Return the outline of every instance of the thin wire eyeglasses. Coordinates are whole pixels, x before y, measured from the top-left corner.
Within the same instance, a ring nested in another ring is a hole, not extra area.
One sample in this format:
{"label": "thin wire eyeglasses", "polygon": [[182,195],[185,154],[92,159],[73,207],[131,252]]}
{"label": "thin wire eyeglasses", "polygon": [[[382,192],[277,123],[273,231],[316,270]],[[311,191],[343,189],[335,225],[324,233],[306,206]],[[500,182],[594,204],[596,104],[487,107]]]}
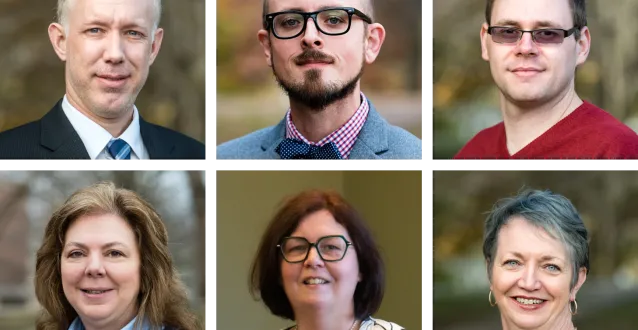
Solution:
{"label": "thin wire eyeglasses", "polygon": [[490,26],[487,31],[492,37],[492,40],[497,43],[508,44],[516,43],[521,40],[524,33],[528,32],[531,34],[533,41],[539,44],[558,44],[562,43],[564,39],[568,37],[578,30],[576,26],[568,30],[553,28],[549,29],[547,28],[531,30],[523,30],[518,28],[512,27]]}

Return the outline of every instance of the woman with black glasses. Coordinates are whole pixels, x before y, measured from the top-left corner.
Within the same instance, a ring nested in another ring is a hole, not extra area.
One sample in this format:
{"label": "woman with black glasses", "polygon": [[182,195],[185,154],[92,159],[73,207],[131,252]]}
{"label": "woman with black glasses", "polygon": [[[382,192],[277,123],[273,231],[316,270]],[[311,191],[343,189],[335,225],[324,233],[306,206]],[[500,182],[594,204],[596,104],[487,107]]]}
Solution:
{"label": "woman with black glasses", "polygon": [[391,330],[404,329],[394,323],[376,319],[371,316],[380,307],[384,292],[385,280],[383,262],[369,230],[360,216],[340,195],[332,192],[308,191],[299,194],[286,201],[271,221],[264,234],[251,268],[250,289],[253,296],[259,296],[274,315],[292,320],[296,323],[285,330]]}

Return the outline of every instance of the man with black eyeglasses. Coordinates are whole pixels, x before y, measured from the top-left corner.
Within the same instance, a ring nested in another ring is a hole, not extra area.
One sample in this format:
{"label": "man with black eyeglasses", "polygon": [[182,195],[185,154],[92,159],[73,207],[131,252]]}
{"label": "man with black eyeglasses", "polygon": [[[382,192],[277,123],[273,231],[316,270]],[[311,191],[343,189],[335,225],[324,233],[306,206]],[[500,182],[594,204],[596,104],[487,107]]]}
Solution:
{"label": "man with black eyeglasses", "polygon": [[500,91],[500,106],[504,121],[480,132],[457,153],[456,159],[536,159],[579,158],[638,159],[638,134],[605,111],[579,98],[575,91],[574,80],[576,67],[585,62],[590,51],[591,37],[587,25],[585,0],[487,0],[486,21],[482,26],[480,33],[483,59],[489,62],[493,78]]}
{"label": "man with black eyeglasses", "polygon": [[374,22],[373,11],[371,0],[346,0],[337,2],[288,0],[264,0],[263,27],[258,33],[258,38],[263,48],[266,60],[280,86],[289,96],[290,106],[283,120],[277,125],[260,130],[218,146],[217,158],[267,159],[421,159],[421,141],[407,131],[391,125],[377,113],[373,105],[361,91],[360,82],[364,66],[374,62],[381,49],[385,36],[385,28],[380,24]]}

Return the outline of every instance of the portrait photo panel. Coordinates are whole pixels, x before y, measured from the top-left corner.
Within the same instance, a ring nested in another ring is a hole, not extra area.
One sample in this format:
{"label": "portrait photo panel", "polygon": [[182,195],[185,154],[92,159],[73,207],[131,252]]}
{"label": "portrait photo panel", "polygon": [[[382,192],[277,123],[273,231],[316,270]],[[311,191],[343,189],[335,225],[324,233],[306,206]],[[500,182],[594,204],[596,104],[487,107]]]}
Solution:
{"label": "portrait photo panel", "polygon": [[102,171],[60,171],[52,172],[0,171],[0,291],[0,329],[21,330],[40,328],[81,329],[102,319],[119,328],[163,326],[167,329],[204,329],[205,309],[205,179],[204,172],[166,171]]}
{"label": "portrait photo panel", "polygon": [[635,201],[638,191],[638,172],[570,171],[434,171],[433,227],[434,243],[433,309],[434,329],[441,330],[463,329],[538,328],[573,328],[591,330],[607,328],[633,329],[637,321],[638,295],[638,211]]}
{"label": "portrait photo panel", "polygon": [[638,1],[628,1],[616,6],[609,6],[609,0],[541,0],[535,1],[499,0],[457,1],[433,0],[433,159],[638,159],[638,79],[638,60],[634,38],[638,33],[638,24],[620,24],[630,21],[638,9]]}
{"label": "portrait photo panel", "polygon": [[[229,0],[219,0],[217,4],[217,159],[253,159],[290,158],[275,149],[283,138],[299,140],[311,145],[336,144],[340,159],[421,159],[422,117],[422,75],[421,0],[390,1],[352,0],[333,2],[295,2],[276,0],[264,0],[239,3]],[[354,141],[353,137],[359,140],[352,147],[346,141]],[[323,159],[335,159],[324,154],[316,157]]]}
{"label": "portrait photo panel", "polygon": [[[311,319],[320,320],[322,310],[330,321],[343,322],[343,327],[377,325],[395,328],[420,329],[421,323],[421,172],[395,171],[218,171],[217,179],[217,329],[272,329],[293,328]],[[317,282],[309,282],[315,276]]]}

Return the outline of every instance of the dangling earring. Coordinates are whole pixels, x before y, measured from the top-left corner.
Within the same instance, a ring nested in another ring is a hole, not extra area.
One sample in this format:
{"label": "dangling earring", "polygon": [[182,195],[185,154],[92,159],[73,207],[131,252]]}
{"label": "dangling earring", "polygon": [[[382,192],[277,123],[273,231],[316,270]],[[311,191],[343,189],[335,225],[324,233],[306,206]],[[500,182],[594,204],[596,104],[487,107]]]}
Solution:
{"label": "dangling earring", "polygon": [[492,302],[492,298],[491,300],[492,295],[492,291],[490,289],[488,296],[488,300],[491,306],[493,307],[497,305],[496,301],[495,299],[493,304]]}
{"label": "dangling earring", "polygon": [[[578,308],[576,300],[574,299],[573,301],[570,301],[568,305],[570,313],[573,315],[575,315],[577,314],[577,310]],[[574,308],[572,308],[572,302],[574,303]]]}

